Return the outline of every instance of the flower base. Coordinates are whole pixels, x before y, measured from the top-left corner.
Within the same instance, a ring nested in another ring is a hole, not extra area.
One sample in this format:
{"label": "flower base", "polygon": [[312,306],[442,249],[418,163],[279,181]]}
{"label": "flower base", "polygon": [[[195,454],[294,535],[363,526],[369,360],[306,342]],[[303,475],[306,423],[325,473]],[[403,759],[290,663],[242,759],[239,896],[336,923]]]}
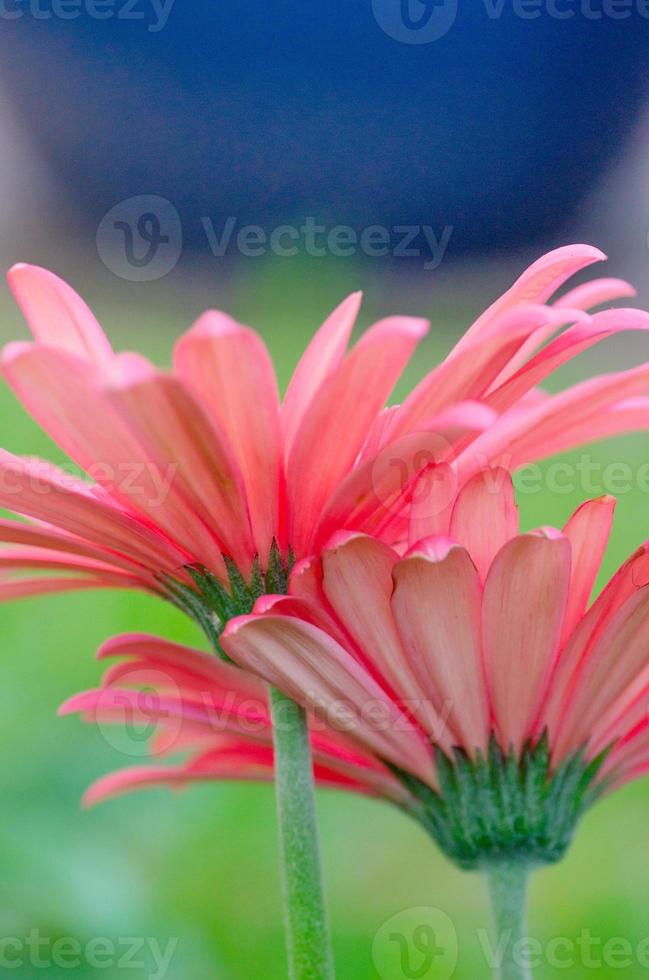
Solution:
{"label": "flower base", "polygon": [[602,791],[602,784],[593,785],[605,754],[587,762],[582,751],[566,760],[555,770],[551,769],[547,737],[545,733],[535,745],[527,745],[518,758],[512,749],[505,755],[493,735],[486,758],[481,752],[473,759],[457,748],[452,759],[436,749],[436,758],[440,793],[408,774],[397,770],[397,774],[416,800],[412,812],[451,860],[464,869],[482,868],[504,862],[521,862],[528,866],[556,862],[564,855],[580,817]]}

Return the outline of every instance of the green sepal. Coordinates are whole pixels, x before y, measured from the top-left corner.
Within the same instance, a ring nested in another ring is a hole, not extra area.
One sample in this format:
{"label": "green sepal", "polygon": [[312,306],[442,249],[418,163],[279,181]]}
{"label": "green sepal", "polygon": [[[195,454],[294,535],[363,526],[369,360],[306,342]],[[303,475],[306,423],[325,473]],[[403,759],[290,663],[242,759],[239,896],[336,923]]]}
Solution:
{"label": "green sepal", "polygon": [[473,759],[463,749],[455,748],[451,757],[435,747],[435,755],[439,792],[410,774],[395,767],[390,767],[413,796],[411,811],[449,857],[462,868],[472,869],[503,861],[521,861],[529,865],[552,863],[560,859],[569,845],[579,818],[603,790],[604,784],[597,777],[607,752],[587,763],[581,750],[562,762],[556,770],[551,769],[547,733],[534,743],[528,743],[519,755],[511,747],[506,754],[492,734],[486,756],[478,751]]}
{"label": "green sepal", "polygon": [[200,565],[186,565],[185,569],[193,580],[195,589],[168,576],[162,576],[160,580],[170,601],[194,619],[206,634],[215,652],[226,661],[230,659],[220,645],[220,637],[228,622],[237,616],[250,614],[257,599],[263,594],[286,594],[288,590],[288,581],[295,559],[290,550],[287,558],[283,557],[277,543],[273,541],[269,554],[266,571],[262,570],[258,557],[254,560],[250,577],[247,581],[230,557],[223,555],[228,578],[227,587],[205,567]]}

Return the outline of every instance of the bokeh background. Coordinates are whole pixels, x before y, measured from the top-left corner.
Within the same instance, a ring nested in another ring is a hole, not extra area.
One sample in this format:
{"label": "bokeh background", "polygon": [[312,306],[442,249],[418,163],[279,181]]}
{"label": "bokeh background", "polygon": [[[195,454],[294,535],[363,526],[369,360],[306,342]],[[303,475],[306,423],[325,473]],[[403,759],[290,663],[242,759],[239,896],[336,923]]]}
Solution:
{"label": "bokeh background", "polygon": [[[475,315],[542,249],[585,239],[611,254],[609,273],[633,279],[648,302],[649,21],[641,2],[480,3],[459,7],[453,0],[341,0],[303,5],[281,0],[241,4],[3,0],[0,17],[0,262],[36,261],[63,275],[85,295],[118,348],[137,348],[165,365],[175,338],[204,308],[217,305],[260,330],[273,353],[282,385],[315,327],[346,293],[360,287],[367,293],[359,328],[393,311],[430,316],[433,327],[400,387],[402,393],[446,352]],[[109,634],[146,629],[200,645],[202,639],[176,611],[146,597],[105,593],[33,599],[1,608],[0,937],[33,946],[6,947],[0,977],[163,978],[152,950],[174,943],[166,980],[275,980],[285,976],[272,788],[205,784],[179,794],[153,790],[82,812],[78,803],[85,787],[103,772],[140,761],[137,748],[55,712],[65,697],[98,681],[94,650]],[[450,867],[416,826],[384,804],[323,792],[318,802],[339,980],[385,980],[385,923],[406,910],[437,909],[454,923],[460,956],[454,973],[443,958],[427,971],[388,976],[470,980],[488,975],[482,944],[489,922],[483,883]],[[537,874],[531,895],[530,932],[543,943],[567,939],[557,950],[567,968],[542,962],[537,977],[639,977],[649,970],[649,781],[630,786],[589,813],[565,862]],[[649,457],[649,434],[594,445],[588,452],[599,491],[619,492],[617,522],[604,569],[606,575],[649,534],[649,499],[635,476]],[[547,463],[541,492],[520,494],[523,526],[562,522],[589,491]],[[61,457],[3,388],[0,392],[0,444],[13,452]],[[622,338],[586,355],[551,382],[555,389],[588,374],[648,359],[646,340]],[[103,937],[116,948],[100,965],[56,966],[51,944],[67,936],[83,944]],[[2,341],[27,335],[5,288],[0,297]],[[361,237],[374,225],[386,254],[368,254]],[[144,943],[128,964],[127,936]],[[322,225],[315,246],[300,228]],[[408,255],[402,255],[405,229],[415,230]],[[407,930],[420,913],[406,911],[399,927]],[[251,224],[256,246],[236,235]],[[271,233],[282,225],[291,229],[270,246]]]}

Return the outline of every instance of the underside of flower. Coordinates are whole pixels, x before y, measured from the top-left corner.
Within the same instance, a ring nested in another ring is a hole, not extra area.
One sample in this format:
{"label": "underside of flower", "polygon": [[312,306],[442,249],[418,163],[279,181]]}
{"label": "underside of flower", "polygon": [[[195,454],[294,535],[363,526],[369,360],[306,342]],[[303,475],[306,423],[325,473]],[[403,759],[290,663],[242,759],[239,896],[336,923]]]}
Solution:
{"label": "underside of flower", "polygon": [[266,570],[262,569],[259,558],[255,557],[250,577],[246,580],[230,557],[223,555],[229,584],[229,589],[205,567],[198,565],[184,567],[197,588],[192,589],[170,576],[161,576],[161,583],[169,600],[196,621],[206,634],[215,652],[226,661],[230,659],[219,644],[220,636],[228,622],[235,617],[250,614],[258,599],[264,595],[287,595],[289,576],[295,560],[291,552],[285,558],[274,540],[270,550]]}
{"label": "underside of flower", "polygon": [[605,753],[588,762],[581,751],[564,759],[556,770],[551,769],[548,739],[546,734],[534,745],[528,743],[519,757],[512,748],[506,755],[493,735],[486,756],[479,751],[472,760],[463,749],[457,748],[451,758],[439,749],[435,752],[440,791],[436,791],[407,772],[391,767],[416,801],[411,812],[430,834],[449,858],[464,869],[472,870],[500,863],[520,862],[529,866],[553,863],[561,859],[570,843],[579,818],[604,790],[605,784],[597,778]]}

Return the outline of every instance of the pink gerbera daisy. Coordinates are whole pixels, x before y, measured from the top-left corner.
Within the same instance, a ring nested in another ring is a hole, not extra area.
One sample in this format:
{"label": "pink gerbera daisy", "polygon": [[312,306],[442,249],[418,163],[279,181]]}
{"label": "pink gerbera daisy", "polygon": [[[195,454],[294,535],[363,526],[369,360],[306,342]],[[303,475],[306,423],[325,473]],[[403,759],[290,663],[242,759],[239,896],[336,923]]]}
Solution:
{"label": "pink gerbera daisy", "polygon": [[172,372],[161,371],[137,353],[115,354],[91,312],[69,286],[45,270],[20,264],[9,273],[10,284],[34,334],[35,343],[13,342],[2,353],[2,373],[26,409],[91,479],[77,478],[45,462],[0,452],[0,505],[29,521],[3,520],[0,524],[0,597],[100,586],[144,588],[171,599],[197,618],[216,644],[220,628],[233,614],[248,611],[259,593],[283,591],[292,560],[316,553],[339,527],[372,533],[399,549],[405,545],[405,511],[416,475],[435,461],[453,460],[453,492],[484,463],[505,456],[513,467],[597,437],[646,426],[649,422],[649,365],[594,379],[556,396],[543,395],[535,386],[557,367],[604,337],[624,329],[648,329],[649,315],[636,309],[613,309],[589,315],[585,309],[634,293],[625,282],[607,279],[580,286],[549,306],[547,300],[569,276],[604,256],[595,249],[582,245],[562,248],[537,261],[471,328],[443,362],[426,376],[401,406],[383,406],[427,324],[411,317],[389,317],[368,330],[349,354],[345,352],[360,304],[359,294],[352,295],[333,312],[306,349],[280,405],[271,359],[259,336],[222,313],[208,311],[176,345]]}

